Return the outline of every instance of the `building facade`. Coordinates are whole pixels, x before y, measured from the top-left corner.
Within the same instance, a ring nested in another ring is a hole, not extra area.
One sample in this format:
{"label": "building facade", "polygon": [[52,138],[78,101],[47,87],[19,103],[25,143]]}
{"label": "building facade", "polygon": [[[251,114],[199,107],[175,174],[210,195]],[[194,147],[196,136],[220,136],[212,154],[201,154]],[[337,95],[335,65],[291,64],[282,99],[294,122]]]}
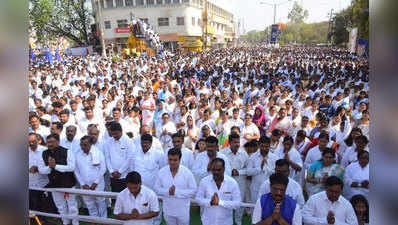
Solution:
{"label": "building facade", "polygon": [[139,18],[149,23],[155,31],[160,34],[160,38],[164,43],[165,47],[170,49],[181,48],[199,40],[205,43],[210,47],[224,47],[232,45],[235,35],[234,17],[232,13],[224,9],[218,0],[92,0],[93,10],[96,23],[102,23],[104,41],[107,46],[111,44],[119,49],[124,48],[129,35],[128,24],[135,18]]}

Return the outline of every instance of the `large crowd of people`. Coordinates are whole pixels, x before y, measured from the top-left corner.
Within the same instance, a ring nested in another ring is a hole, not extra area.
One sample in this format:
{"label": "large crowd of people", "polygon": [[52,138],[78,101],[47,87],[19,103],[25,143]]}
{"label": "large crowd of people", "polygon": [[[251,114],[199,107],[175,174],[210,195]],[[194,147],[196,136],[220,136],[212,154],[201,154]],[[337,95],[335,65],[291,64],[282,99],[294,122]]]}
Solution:
{"label": "large crowd of people", "polygon": [[[351,54],[345,50],[334,48],[296,47],[267,48],[259,46],[211,50],[197,53],[180,53],[158,57],[146,56],[116,60],[98,55],[82,57],[68,57],[52,64],[30,61],[29,81],[29,186],[43,188],[78,188],[87,190],[118,192],[117,199],[112,201],[103,197],[82,196],[82,201],[71,193],[52,192],[52,199],[60,215],[78,215],[80,207],[86,207],[90,216],[108,217],[108,208],[112,208],[113,215],[127,224],[160,224],[163,217],[167,225],[189,225],[192,200],[200,207],[202,225],[242,225],[242,215],[248,215],[256,225],[274,224],[313,225],[317,224],[360,225],[369,223],[369,102],[368,95],[369,67],[368,60]],[[31,210],[44,211],[43,199],[49,199],[43,191],[29,190],[29,206]],[[63,218],[63,224],[79,224],[77,219],[70,220]],[[254,207],[242,207],[241,203],[252,203]]]}

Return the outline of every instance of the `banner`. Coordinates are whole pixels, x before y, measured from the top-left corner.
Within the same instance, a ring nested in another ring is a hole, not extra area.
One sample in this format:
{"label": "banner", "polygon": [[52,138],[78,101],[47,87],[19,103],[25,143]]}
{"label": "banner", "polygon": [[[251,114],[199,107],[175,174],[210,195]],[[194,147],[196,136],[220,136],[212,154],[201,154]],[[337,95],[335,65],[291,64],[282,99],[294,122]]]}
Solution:
{"label": "banner", "polygon": [[270,42],[273,44],[275,44],[278,38],[279,34],[279,25],[277,24],[273,24],[271,28],[271,38]]}
{"label": "banner", "polygon": [[356,45],[357,41],[358,29],[359,28],[355,27],[351,29],[349,36],[349,47],[350,53],[355,53],[356,51]]}
{"label": "banner", "polygon": [[356,52],[358,56],[368,56],[369,45],[369,41],[361,38],[358,41],[357,52]]}

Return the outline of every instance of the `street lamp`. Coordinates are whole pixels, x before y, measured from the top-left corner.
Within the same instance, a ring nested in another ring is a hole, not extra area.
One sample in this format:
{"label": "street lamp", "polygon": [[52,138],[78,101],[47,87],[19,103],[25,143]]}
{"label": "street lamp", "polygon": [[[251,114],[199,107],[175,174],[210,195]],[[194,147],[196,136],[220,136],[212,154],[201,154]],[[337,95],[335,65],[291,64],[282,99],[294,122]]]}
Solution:
{"label": "street lamp", "polygon": [[273,22],[274,25],[276,22],[276,8],[277,6],[285,4],[291,2],[291,0],[286,1],[281,3],[274,3],[260,2],[260,4],[264,4],[269,5],[274,7],[274,11]]}
{"label": "street lamp", "polygon": [[98,5],[98,21],[99,27],[98,27],[100,31],[100,39],[102,50],[102,56],[106,57],[105,41],[103,35],[104,37],[103,32],[104,31],[103,26],[101,12],[101,1],[104,1],[102,0],[98,0],[96,1]]}

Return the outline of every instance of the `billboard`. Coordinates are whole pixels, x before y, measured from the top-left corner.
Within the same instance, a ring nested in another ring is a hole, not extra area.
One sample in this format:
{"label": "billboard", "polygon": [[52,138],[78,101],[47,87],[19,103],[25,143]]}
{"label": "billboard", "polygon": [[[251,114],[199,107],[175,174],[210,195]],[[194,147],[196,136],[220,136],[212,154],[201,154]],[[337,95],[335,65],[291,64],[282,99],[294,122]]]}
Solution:
{"label": "billboard", "polygon": [[270,41],[273,45],[274,44],[276,43],[279,36],[279,25],[277,24],[273,24],[271,27],[271,36]]}

